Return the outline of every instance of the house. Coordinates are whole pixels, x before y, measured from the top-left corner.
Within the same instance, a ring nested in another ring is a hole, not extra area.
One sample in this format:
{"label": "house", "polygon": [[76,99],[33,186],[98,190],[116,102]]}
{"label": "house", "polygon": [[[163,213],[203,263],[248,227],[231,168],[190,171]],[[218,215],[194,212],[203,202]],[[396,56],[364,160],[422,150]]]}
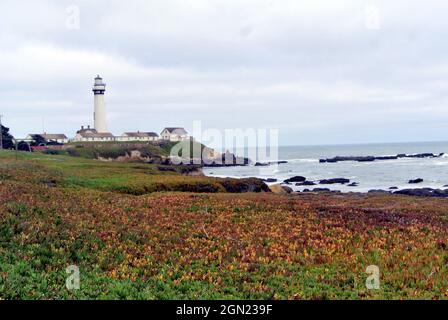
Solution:
{"label": "house", "polygon": [[158,134],[153,132],[142,132],[139,131],[135,132],[126,132],[121,136],[116,138],[117,141],[157,141],[159,138]]}
{"label": "house", "polygon": [[86,129],[82,125],[81,130],[77,131],[77,133],[74,139],[75,142],[83,141],[84,142],[89,141],[102,142],[111,141],[115,141],[115,138],[113,134],[108,132],[103,132],[99,133],[96,129],[92,129],[89,125]]}
{"label": "house", "polygon": [[46,133],[42,134],[28,134],[26,138],[26,140],[41,140],[46,142],[47,143],[54,142],[62,144],[68,143],[69,141],[68,137],[64,134],[49,134]]}
{"label": "house", "polygon": [[190,139],[190,138],[187,131],[183,128],[179,127],[168,127],[164,128],[160,135],[161,139],[161,140],[172,141],[182,141]]}

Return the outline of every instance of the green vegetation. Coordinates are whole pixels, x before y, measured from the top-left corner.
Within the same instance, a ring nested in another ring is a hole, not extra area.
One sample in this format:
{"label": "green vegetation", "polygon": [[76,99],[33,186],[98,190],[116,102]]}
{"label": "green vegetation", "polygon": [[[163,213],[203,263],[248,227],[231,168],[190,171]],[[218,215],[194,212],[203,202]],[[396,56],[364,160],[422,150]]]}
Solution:
{"label": "green vegetation", "polygon": [[[92,160],[85,157],[75,157],[64,155],[48,155],[41,153],[18,153],[18,162],[16,163],[14,157],[15,153],[11,151],[5,151],[0,154],[0,175],[25,182],[36,176],[44,183],[52,183],[62,187],[79,187],[137,195],[158,192],[176,191],[185,192],[206,192],[210,193],[221,192],[255,192],[268,191],[267,186],[258,179],[221,179],[202,176],[188,176],[184,173],[194,172],[201,169],[193,165],[179,166],[167,166],[155,164],[137,163],[126,163]],[[108,148],[104,153],[111,152]],[[29,172],[34,172],[31,178]]]}
{"label": "green vegetation", "polygon": [[176,144],[172,142],[164,142],[156,144],[151,143],[121,142],[120,143],[114,142],[104,142],[100,143],[96,142],[79,142],[77,143],[73,143],[68,145],[67,153],[72,156],[85,158],[88,159],[109,158],[115,159],[122,156],[130,155],[132,151],[138,149],[140,152],[142,157],[160,158],[169,156],[171,148]]}
{"label": "green vegetation", "polygon": [[102,143],[94,142],[78,142],[67,144],[68,148],[67,151],[69,155],[88,159],[109,158],[114,159],[128,155],[130,155],[133,151],[138,150],[140,153],[142,158],[146,157],[148,158],[159,159],[170,156],[171,151],[176,145],[180,149],[184,149],[189,148],[191,158],[193,155],[193,151],[196,148],[201,151],[204,150],[205,146],[197,142],[189,141],[177,142],[162,141],[154,143],[148,142],[100,142]]}
{"label": "green vegetation", "polygon": [[[149,164],[106,162],[62,155],[47,155],[40,153],[19,153],[17,162],[13,152],[0,152],[0,299],[448,299],[447,204],[446,199],[432,199],[377,195],[302,195],[284,196],[267,193],[228,194],[223,191],[251,191],[255,183],[183,175],[172,167]],[[370,265],[380,266],[381,285],[379,290],[366,290],[366,268]],[[68,290],[65,286],[67,277],[66,268],[71,265],[79,266],[80,273],[80,290]],[[208,191],[220,193],[194,193],[177,191]]]}

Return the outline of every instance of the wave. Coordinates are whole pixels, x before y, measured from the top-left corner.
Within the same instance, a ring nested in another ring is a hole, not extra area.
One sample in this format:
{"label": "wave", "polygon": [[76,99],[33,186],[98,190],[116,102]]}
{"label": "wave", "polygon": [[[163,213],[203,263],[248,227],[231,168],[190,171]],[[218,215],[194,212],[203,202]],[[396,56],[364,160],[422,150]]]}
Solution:
{"label": "wave", "polygon": [[293,159],[285,160],[292,163],[293,163],[308,162],[306,163],[319,162],[319,159],[300,158],[298,159]]}

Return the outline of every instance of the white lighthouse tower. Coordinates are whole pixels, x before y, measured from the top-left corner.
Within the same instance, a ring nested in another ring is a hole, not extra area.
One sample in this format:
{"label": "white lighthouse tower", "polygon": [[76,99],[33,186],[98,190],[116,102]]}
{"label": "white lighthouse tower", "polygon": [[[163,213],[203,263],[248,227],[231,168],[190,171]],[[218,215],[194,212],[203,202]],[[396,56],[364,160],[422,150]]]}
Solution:
{"label": "white lighthouse tower", "polygon": [[106,84],[102,81],[103,79],[98,75],[95,79],[93,88],[94,96],[94,127],[98,133],[102,133],[107,132],[106,115],[104,97],[105,90]]}

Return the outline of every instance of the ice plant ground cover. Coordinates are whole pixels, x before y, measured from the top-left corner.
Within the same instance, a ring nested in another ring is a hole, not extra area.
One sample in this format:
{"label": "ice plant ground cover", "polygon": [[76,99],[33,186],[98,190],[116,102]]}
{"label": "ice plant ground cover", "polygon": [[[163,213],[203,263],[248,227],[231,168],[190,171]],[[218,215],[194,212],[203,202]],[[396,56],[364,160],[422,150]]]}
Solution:
{"label": "ice plant ground cover", "polygon": [[[121,184],[128,186],[130,180],[140,184],[181,179],[204,179],[179,175],[158,173],[152,166],[105,163],[59,156],[21,155],[16,163],[11,154],[0,154],[0,299],[314,299],[448,299],[448,200],[381,195],[334,195],[330,194],[281,196],[269,193],[228,194],[224,193],[154,192],[137,195],[113,189]],[[66,267],[77,265],[80,271],[80,290],[66,289]],[[380,270],[380,289],[372,290],[366,289],[366,267],[376,265]]]}

